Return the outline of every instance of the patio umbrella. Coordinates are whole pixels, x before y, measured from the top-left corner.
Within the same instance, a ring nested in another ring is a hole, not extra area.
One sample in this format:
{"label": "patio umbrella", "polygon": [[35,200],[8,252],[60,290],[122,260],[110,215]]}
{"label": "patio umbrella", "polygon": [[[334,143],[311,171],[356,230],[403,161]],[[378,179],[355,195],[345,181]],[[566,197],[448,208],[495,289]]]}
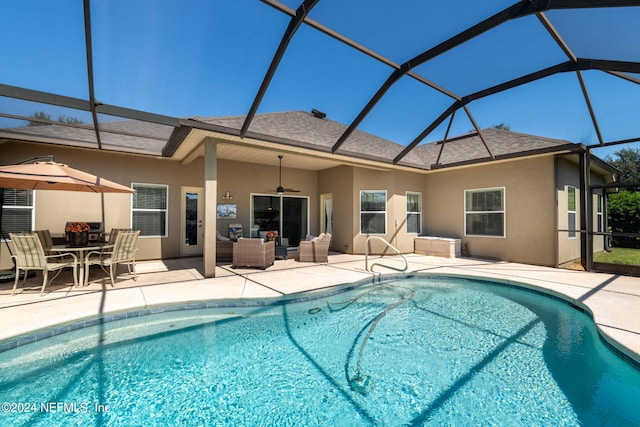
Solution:
{"label": "patio umbrella", "polygon": [[64,164],[50,161],[5,166],[0,166],[0,188],[6,188],[40,190],[62,190],[106,193],[104,192],[121,193],[134,193],[135,190],[108,180],[70,167]]}
{"label": "patio umbrella", "polygon": [[[2,223],[2,207],[4,203],[4,189],[55,190],[60,190],[103,193],[135,193],[135,190],[100,177],[72,168],[67,165],[53,161],[38,161],[31,163],[25,163],[14,165],[0,166],[0,227]],[[4,237],[0,228],[0,239]]]}

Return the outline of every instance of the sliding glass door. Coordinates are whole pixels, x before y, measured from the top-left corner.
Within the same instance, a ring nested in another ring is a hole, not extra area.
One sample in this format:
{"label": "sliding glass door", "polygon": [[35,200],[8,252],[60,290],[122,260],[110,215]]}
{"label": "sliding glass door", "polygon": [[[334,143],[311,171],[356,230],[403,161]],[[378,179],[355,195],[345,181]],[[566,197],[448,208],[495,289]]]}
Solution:
{"label": "sliding glass door", "polygon": [[283,206],[282,213],[282,221],[281,228],[284,245],[286,240],[287,246],[298,246],[300,241],[304,239],[308,232],[308,198],[294,197],[282,197],[282,202]]}
{"label": "sliding glass door", "polygon": [[252,195],[251,237],[259,237],[269,231],[278,231],[278,235],[280,236],[279,243],[284,246],[298,246],[300,240],[304,239],[308,232],[309,214],[309,201],[308,197],[299,197],[275,195]]}

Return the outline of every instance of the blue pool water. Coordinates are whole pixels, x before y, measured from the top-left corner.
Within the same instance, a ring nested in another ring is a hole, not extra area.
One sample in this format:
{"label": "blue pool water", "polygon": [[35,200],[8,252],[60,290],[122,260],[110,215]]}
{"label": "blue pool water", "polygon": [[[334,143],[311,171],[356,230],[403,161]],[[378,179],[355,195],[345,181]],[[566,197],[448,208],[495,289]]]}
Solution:
{"label": "blue pool water", "polygon": [[531,426],[616,425],[640,425],[640,372],[605,348],[589,317],[567,304],[536,293],[474,280],[419,276],[364,286],[322,299],[265,307],[174,311],[97,325],[0,353],[0,425],[125,425],[246,426],[321,425],[326,426],[409,425],[522,425]]}

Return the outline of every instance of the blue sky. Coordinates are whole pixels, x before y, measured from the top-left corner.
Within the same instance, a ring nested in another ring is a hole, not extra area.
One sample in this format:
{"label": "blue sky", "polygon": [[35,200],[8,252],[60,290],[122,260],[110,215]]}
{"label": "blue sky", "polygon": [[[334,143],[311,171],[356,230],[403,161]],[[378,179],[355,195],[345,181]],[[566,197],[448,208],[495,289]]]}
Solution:
{"label": "blue sky", "polygon": [[[246,115],[290,18],[258,0],[181,1],[177,0],[111,0],[91,2],[96,97],[105,103],[177,117]],[[0,83],[80,98],[88,97],[81,0],[4,0],[0,6],[0,51],[4,52]],[[292,41],[257,112],[319,109],[332,119],[349,125],[393,69],[348,47],[304,24]],[[370,1],[320,0],[309,17],[400,64],[512,4],[515,0],[428,2],[418,0]],[[416,73],[462,96],[567,60],[537,19],[532,16],[509,22],[414,69]],[[575,74],[558,75],[470,103],[469,110],[481,128],[505,122],[515,131],[593,144],[598,140]],[[608,9],[548,11],[546,15],[578,57],[640,61],[640,8],[614,8]],[[402,144],[409,143],[452,103],[452,99],[406,76],[395,84],[362,123],[359,128]],[[639,108],[640,86],[596,70],[583,73],[605,142],[640,136]],[[86,114],[6,99],[0,99],[0,113],[29,115],[38,110],[90,120]],[[450,135],[465,133],[473,127],[463,111],[457,112]],[[442,139],[447,121],[425,141]],[[625,146],[618,146],[594,152],[602,157]],[[284,4],[295,9],[299,1],[283,0]]]}

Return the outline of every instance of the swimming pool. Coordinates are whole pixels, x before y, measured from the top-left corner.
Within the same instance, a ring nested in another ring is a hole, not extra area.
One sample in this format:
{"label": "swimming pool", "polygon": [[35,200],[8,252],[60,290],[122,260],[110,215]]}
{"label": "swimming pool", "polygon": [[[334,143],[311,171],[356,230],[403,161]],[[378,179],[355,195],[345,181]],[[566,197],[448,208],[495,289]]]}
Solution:
{"label": "swimming pool", "polygon": [[477,280],[418,275],[366,285],[321,299],[266,306],[169,311],[152,315],[100,324],[0,353],[0,394],[2,401],[1,425],[343,425],[639,425],[640,372],[604,346],[590,318],[569,305],[543,295]]}

